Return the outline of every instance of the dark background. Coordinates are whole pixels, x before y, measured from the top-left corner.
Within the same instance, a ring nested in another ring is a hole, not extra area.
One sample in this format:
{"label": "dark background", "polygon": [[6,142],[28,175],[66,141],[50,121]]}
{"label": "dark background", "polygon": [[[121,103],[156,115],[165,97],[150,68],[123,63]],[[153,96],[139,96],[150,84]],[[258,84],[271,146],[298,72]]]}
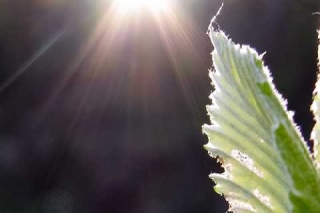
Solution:
{"label": "dark background", "polygon": [[[223,198],[213,192],[213,183],[208,177],[208,173],[222,171],[214,160],[209,158],[202,146],[208,141],[201,131],[202,124],[208,122],[205,107],[209,102],[208,95],[212,89],[208,76],[208,70],[211,65],[210,54],[212,47],[206,35],[206,30],[210,20],[221,5],[221,0],[176,0],[171,14],[159,15],[158,19],[147,11],[125,17],[116,16],[109,1],[97,0],[0,0],[0,212],[5,213],[72,213],[202,213],[225,212],[227,208]],[[278,89],[289,102],[289,109],[296,111],[295,120],[300,126],[305,139],[309,138],[313,123],[309,107],[311,103],[313,86],[316,80],[317,27],[319,16],[311,14],[319,10],[319,2],[315,0],[226,0],[218,22],[221,28],[237,43],[251,44],[259,53],[266,52],[265,60],[271,71]]]}

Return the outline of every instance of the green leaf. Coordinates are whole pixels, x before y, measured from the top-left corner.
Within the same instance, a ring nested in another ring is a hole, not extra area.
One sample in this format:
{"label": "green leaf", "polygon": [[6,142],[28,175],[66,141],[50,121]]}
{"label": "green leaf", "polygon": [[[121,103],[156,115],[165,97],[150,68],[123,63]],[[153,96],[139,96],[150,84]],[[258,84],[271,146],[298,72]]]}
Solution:
{"label": "green leaf", "polygon": [[[320,96],[320,74],[319,72],[318,74],[318,78],[314,92],[314,98],[313,102],[311,106],[311,109],[314,115],[314,120],[315,118],[316,123],[311,134],[311,139],[313,140],[314,144],[314,161],[319,173],[320,167]],[[319,44],[318,51],[318,63],[319,71],[320,73],[320,46]],[[320,41],[320,31],[318,31],[319,39]]]}
{"label": "green leaf", "polygon": [[212,103],[207,109],[211,121],[211,125],[204,125],[203,130],[210,140],[205,146],[212,157],[217,157],[225,171],[221,174],[214,173],[209,176],[216,182],[215,190],[219,193],[223,194],[230,205],[229,210],[235,212],[273,212],[277,213],[288,212],[320,212],[320,188],[318,175],[303,139],[292,119],[292,113],[287,111],[285,103],[273,85],[268,69],[264,65],[262,58],[255,50],[245,45],[236,45],[221,31],[214,31],[211,26],[208,33],[215,49],[212,54],[214,70],[209,73],[215,89],[210,96]]}

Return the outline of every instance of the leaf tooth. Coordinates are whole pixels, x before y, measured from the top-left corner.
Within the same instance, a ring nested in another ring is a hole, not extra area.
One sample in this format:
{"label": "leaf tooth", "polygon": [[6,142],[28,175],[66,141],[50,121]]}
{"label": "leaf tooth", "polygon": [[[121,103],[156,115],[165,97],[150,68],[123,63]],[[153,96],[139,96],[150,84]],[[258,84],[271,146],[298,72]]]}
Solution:
{"label": "leaf tooth", "polygon": [[[221,132],[219,127],[214,126],[204,125],[203,130],[208,136],[210,141],[205,148],[211,148],[211,145],[220,149],[225,152],[231,152],[236,146],[239,151],[246,152],[251,156],[255,156],[255,162],[273,175],[276,176],[283,187],[288,186],[283,175],[283,171],[280,169],[276,158],[266,158],[275,154],[272,152],[267,152],[267,149],[262,147],[261,148],[262,144],[257,144],[255,149],[250,148],[250,142],[241,135],[237,135],[236,138],[232,136],[236,134],[228,134]],[[244,142],[239,142],[242,140]]]}
{"label": "leaf tooth", "polygon": [[[319,42],[318,53],[318,66],[319,70],[318,73],[317,80],[313,94],[313,102],[311,106],[311,111],[313,112],[315,123],[311,135],[311,139],[314,143],[313,148],[313,155],[312,153],[313,162],[317,169],[317,172],[320,173],[320,44]],[[320,42],[320,30],[318,30],[318,38]]]}
{"label": "leaf tooth", "polygon": [[[282,209],[286,203],[287,191],[283,189],[285,188],[283,183],[268,170],[263,168],[258,165],[253,164],[253,162],[246,163],[247,159],[242,160],[237,157],[238,153],[232,155],[233,149],[230,154],[221,150],[217,147],[210,143],[209,143],[204,146],[208,150],[210,157],[217,157],[219,162],[221,162],[223,167],[225,171],[221,175],[225,178],[235,182],[236,183],[243,186],[247,191],[252,191],[253,195],[255,190],[259,189],[260,194],[268,195],[272,195],[274,200],[269,202],[269,207],[274,206],[281,206]],[[210,177],[213,178],[217,174],[211,174]],[[260,183],[259,186],[254,183]],[[257,197],[260,199],[262,197]],[[255,168],[262,168],[258,169]],[[257,171],[254,170],[261,170]],[[273,203],[273,205],[270,204]]]}
{"label": "leaf tooth", "polygon": [[[217,182],[217,185],[214,187],[217,192],[224,195],[229,203],[230,207],[240,208],[251,211],[256,212],[272,213],[272,209],[269,207],[255,196],[252,192],[235,182],[225,177],[225,175],[221,174],[211,174],[210,177],[211,178]],[[232,203],[234,202],[240,202],[243,204],[250,204],[248,205],[242,205],[244,206],[235,205],[233,205],[238,203]],[[253,208],[248,208],[250,206]],[[231,208],[230,211],[232,211]]]}
{"label": "leaf tooth", "polygon": [[[235,86],[232,85],[225,81],[225,79],[219,77],[214,75],[212,78],[212,82],[216,85],[215,90],[209,97],[212,101],[213,104],[215,104],[215,97],[218,96],[225,96],[226,99],[230,99],[237,103],[243,109],[249,112],[249,111],[252,113],[256,113],[255,109],[250,105],[250,101],[248,100],[247,96],[242,93],[241,91],[237,90]],[[224,88],[224,90],[223,91],[219,88]]]}
{"label": "leaf tooth", "polygon": [[255,136],[255,138],[258,134],[260,137],[265,139],[268,138],[268,128],[267,124],[262,121],[259,120],[260,116],[258,115],[254,116],[254,113],[247,112],[247,111],[237,107],[237,103],[235,103],[227,98],[220,97],[216,96],[214,100],[215,100],[216,104],[207,107],[207,111],[212,115],[217,113],[221,114],[228,115],[229,118],[235,125],[238,124],[244,128],[249,128],[251,131]]}
{"label": "leaf tooth", "polygon": [[253,213],[256,211],[246,210],[248,209],[237,208],[233,208],[232,211],[234,213]]}
{"label": "leaf tooth", "polygon": [[230,208],[229,206],[229,211],[236,212],[246,211],[247,212],[257,212],[250,203],[244,202],[234,199],[227,199],[228,203],[229,201]]}
{"label": "leaf tooth", "polygon": [[[210,109],[208,109],[211,118],[214,122],[214,127],[211,127],[214,129],[219,131],[220,132],[225,132],[227,135],[229,132],[230,137],[236,137],[236,140],[240,143],[247,144],[249,149],[249,145],[247,141],[255,142],[253,141],[261,142],[255,144],[256,148],[261,152],[264,153],[268,156],[276,158],[276,154],[272,149],[271,145],[272,145],[268,140],[267,138],[263,138],[263,136],[257,135],[253,127],[253,130],[249,128],[244,125],[239,125],[239,121],[235,120],[235,118],[231,118],[229,114],[224,111],[210,111]],[[217,133],[214,130],[213,134]],[[210,126],[209,129],[207,130],[210,130]],[[204,126],[207,127],[209,126]]]}

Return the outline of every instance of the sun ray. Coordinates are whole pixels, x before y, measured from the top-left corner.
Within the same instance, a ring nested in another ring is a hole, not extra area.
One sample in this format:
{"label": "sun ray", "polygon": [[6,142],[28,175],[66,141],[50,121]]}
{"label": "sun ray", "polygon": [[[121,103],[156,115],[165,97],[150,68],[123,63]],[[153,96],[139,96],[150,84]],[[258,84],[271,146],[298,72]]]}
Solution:
{"label": "sun ray", "polygon": [[[206,41],[201,33],[201,30],[197,29],[197,26],[192,24],[192,19],[189,18],[183,15],[184,13],[177,10],[173,10],[162,17],[155,16],[156,24],[158,28],[161,39],[164,46],[167,52],[167,54],[172,64],[174,72],[176,76],[183,96],[189,109],[194,116],[193,117],[196,124],[200,119],[200,112],[199,107],[195,98],[194,92],[190,84],[191,80],[190,78],[194,77],[194,69],[188,68],[183,62],[184,58],[182,57],[187,57],[195,61],[202,61],[202,64],[206,64],[204,60],[208,57],[203,55],[198,50],[195,45],[205,45]],[[195,44],[195,40],[194,38],[195,36],[198,43]]]}
{"label": "sun ray", "polygon": [[45,54],[49,51],[50,48],[54,45],[62,38],[66,31],[65,29],[60,31],[56,34],[42,47],[36,52],[23,64],[22,64],[20,68],[1,85],[0,86],[0,93],[13,83],[18,78],[23,74],[37,61]]}
{"label": "sun ray", "polygon": [[117,12],[126,13],[135,11],[139,11],[143,9],[148,9],[154,12],[157,12],[164,11],[170,8],[170,1],[168,0],[114,0],[113,2],[113,6],[119,11]]}
{"label": "sun ray", "polygon": [[[150,31],[154,32],[158,31],[160,39],[170,61],[172,69],[177,79],[182,95],[186,101],[186,105],[193,114],[195,119],[199,116],[198,107],[194,96],[194,92],[190,84],[191,78],[195,75],[194,70],[184,64],[185,57],[193,58],[200,57],[194,42],[192,35],[200,35],[198,29],[191,24],[192,20],[181,13],[171,3],[170,8],[166,8],[165,13],[155,12],[163,6],[156,5],[155,1],[149,1],[143,0],[144,8],[149,8],[150,13],[145,13],[140,9],[141,13],[119,13],[117,6],[113,3],[105,12],[94,27],[87,40],[80,49],[79,53],[65,73],[52,95],[49,102],[49,106],[58,100],[60,95],[70,83],[74,75],[78,76],[77,79],[84,88],[82,103],[79,107],[79,112],[90,95],[97,91],[97,84],[101,84],[109,76],[116,76],[113,72],[120,69],[116,67],[122,64],[131,63],[130,60],[136,60],[136,63],[144,63],[139,69],[152,69],[153,63],[158,59],[150,60],[147,53],[148,59],[144,62],[140,61],[142,56],[137,55],[133,57],[133,54],[141,54],[140,48],[152,41],[145,41],[144,34],[151,27]],[[141,103],[147,105],[142,107],[148,107],[146,102],[151,100],[147,96],[151,92],[146,87],[155,87],[157,78],[162,73],[151,73],[151,71],[144,73],[138,73],[141,77],[140,82],[147,82],[142,85],[135,81],[139,78],[135,75],[135,71],[128,65],[129,70],[119,72],[117,79],[108,80],[107,87],[112,87],[112,90],[120,90],[124,88],[129,88],[128,93],[146,98]],[[128,78],[135,80],[127,85],[121,85],[121,75],[126,75],[133,76]],[[132,46],[133,52],[128,51],[128,40],[135,46]],[[154,79],[155,84],[151,85],[145,74]],[[101,100],[101,105],[112,99]],[[150,48],[142,51],[157,51]],[[136,91],[130,91],[130,87],[136,89]],[[121,54],[120,49],[127,50]],[[158,84],[157,90],[162,89]],[[143,89],[141,95],[138,90]],[[136,37],[143,37],[136,40]],[[74,120],[80,119],[80,116]],[[108,66],[107,70],[104,66]],[[142,88],[134,88],[136,86]],[[154,7],[152,10],[152,3]]]}

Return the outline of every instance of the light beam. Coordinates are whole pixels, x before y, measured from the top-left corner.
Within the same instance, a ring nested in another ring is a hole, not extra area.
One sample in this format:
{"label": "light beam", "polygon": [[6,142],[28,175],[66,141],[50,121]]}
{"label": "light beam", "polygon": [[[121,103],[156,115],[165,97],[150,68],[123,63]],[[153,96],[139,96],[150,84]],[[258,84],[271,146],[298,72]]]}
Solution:
{"label": "light beam", "polygon": [[128,12],[139,11],[143,9],[147,9],[153,12],[158,12],[165,11],[170,8],[170,4],[169,0],[114,0],[114,2],[113,2],[116,9],[121,12]]}

